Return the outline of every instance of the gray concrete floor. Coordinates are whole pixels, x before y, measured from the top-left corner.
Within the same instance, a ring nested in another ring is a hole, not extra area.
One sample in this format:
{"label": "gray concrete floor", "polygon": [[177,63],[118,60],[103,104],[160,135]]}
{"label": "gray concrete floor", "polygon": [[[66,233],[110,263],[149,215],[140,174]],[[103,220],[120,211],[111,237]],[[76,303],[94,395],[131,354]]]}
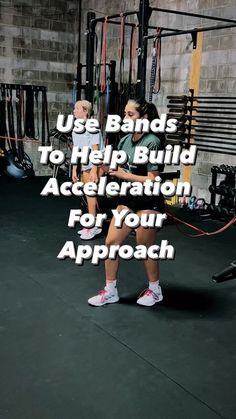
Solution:
{"label": "gray concrete floor", "polygon": [[[236,281],[232,280],[221,284],[216,284],[211,280],[212,274],[227,266],[235,257],[235,227],[218,236],[198,239],[189,239],[179,234],[174,225],[167,225],[159,234],[159,239],[168,239],[176,248],[176,257],[174,261],[162,261],[161,274],[164,299],[162,303],[151,308],[141,308],[135,304],[136,296],[146,285],[144,272],[139,261],[122,262],[119,280],[120,303],[102,308],[93,308],[87,305],[87,299],[103,286],[103,264],[95,267],[88,262],[79,268],[72,260],[59,261],[56,257],[66,239],[79,243],[76,230],[67,228],[69,209],[77,207],[78,201],[75,197],[71,198],[40,197],[39,193],[46,182],[44,178],[36,178],[30,181],[18,181],[0,178],[0,210],[1,218],[0,241],[0,355],[1,363],[0,386],[0,419],[89,419],[93,418],[166,419],[189,419],[234,418],[236,407],[234,390],[235,386],[235,345]],[[215,229],[223,225],[213,221],[197,224],[207,229]],[[134,245],[136,239],[131,235],[127,242]],[[99,237],[95,243],[103,243],[104,239]]]}

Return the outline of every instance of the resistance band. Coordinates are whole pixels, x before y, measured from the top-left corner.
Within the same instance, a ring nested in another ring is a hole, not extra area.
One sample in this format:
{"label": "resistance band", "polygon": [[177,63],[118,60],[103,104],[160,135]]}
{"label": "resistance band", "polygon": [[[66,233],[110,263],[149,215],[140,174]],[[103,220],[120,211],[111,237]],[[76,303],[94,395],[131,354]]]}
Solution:
{"label": "resistance band", "polygon": [[[149,100],[149,102],[152,102],[152,99],[153,93],[156,94],[159,92],[161,83],[161,38],[156,37],[153,42],[152,57],[151,72],[150,79]],[[158,37],[161,33],[162,28],[157,28],[157,35]]]}
{"label": "resistance band", "polygon": [[34,93],[36,113],[36,117],[35,132],[36,130],[35,137],[37,139],[39,139],[39,112],[38,95],[39,91],[37,90],[36,89]]}
{"label": "resistance band", "polygon": [[123,90],[123,84],[124,66],[124,46],[125,28],[125,18],[122,12],[120,15],[120,37],[119,56],[119,90],[121,94]]}
{"label": "resistance band", "polygon": [[101,27],[100,46],[99,43],[97,34],[95,34],[95,55],[96,59],[95,68],[95,84],[94,99],[93,99],[95,107],[94,112],[96,116],[99,114],[100,100],[100,86],[101,66],[101,56],[102,52],[103,34],[103,24]]}
{"label": "resistance band", "polygon": [[[7,98],[6,96],[7,106],[8,124],[8,129],[9,137],[15,137],[14,118],[13,114],[12,97],[12,91],[11,89],[7,89]],[[10,148],[12,151],[14,156],[16,156],[17,152],[16,147],[16,142],[12,140],[10,140]]]}
{"label": "resistance band", "polygon": [[16,113],[17,129],[17,133],[18,157],[20,162],[22,162],[24,157],[24,151],[22,137],[22,98],[21,91],[18,89],[16,89]]}
{"label": "resistance band", "polygon": [[6,149],[5,145],[5,141],[7,137],[6,124],[5,102],[5,88],[3,87],[1,87],[1,91],[0,110],[0,148],[1,150],[5,150]]}
{"label": "resistance band", "polygon": [[34,102],[33,87],[32,89],[28,89],[26,92],[26,105],[25,124],[25,133],[28,137],[33,138],[34,138]]}
{"label": "resistance band", "polygon": [[106,16],[105,15],[104,19],[102,37],[102,42],[101,61],[101,67],[102,65],[101,72],[101,76],[100,87],[101,93],[104,93],[106,89],[106,57],[107,39],[107,21],[108,17]]}
{"label": "resistance band", "polygon": [[131,32],[130,55],[130,60],[129,79],[129,84],[131,90],[131,85],[136,83],[136,71],[137,51],[137,23],[136,25],[132,27]]}
{"label": "resistance band", "polygon": [[47,97],[46,90],[45,88],[42,92],[42,103],[45,107],[45,111],[46,125],[47,141],[47,145],[50,145],[49,134],[49,121],[48,110]]}
{"label": "resistance band", "polygon": [[185,225],[198,232],[200,233],[198,234],[192,235],[184,232],[179,228],[177,224],[176,225],[177,228],[181,233],[182,234],[190,238],[196,238],[204,236],[211,236],[216,235],[223,232],[224,231],[236,222],[236,216],[235,216],[225,225],[219,229],[212,232],[208,232],[201,229],[192,225],[192,224],[187,223],[184,221],[174,216],[170,213],[167,213],[167,215],[171,217],[175,222],[180,222],[180,223]]}
{"label": "resistance band", "polygon": [[110,78],[108,75],[107,79],[106,88],[106,110],[107,114],[109,114],[110,100]]}

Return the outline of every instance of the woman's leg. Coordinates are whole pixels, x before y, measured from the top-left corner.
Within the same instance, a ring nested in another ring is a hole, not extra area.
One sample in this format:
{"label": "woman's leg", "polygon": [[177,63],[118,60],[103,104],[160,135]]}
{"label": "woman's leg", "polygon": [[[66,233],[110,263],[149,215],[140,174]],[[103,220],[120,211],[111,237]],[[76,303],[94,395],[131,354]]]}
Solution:
{"label": "woman's leg", "polygon": [[[97,210],[97,201],[96,197],[94,197],[86,196],[87,203],[88,209],[88,213],[94,215],[92,216],[96,216]],[[82,176],[81,176],[83,184],[84,183],[86,183],[90,181],[90,171],[85,171],[83,173],[82,171]]]}
{"label": "woman's leg", "polygon": [[[140,226],[136,230],[136,240],[138,245],[143,245],[147,247],[149,247],[155,244],[156,236],[156,228],[144,228]],[[159,281],[159,264],[158,260],[156,260],[148,258],[148,259],[144,260],[144,265],[148,280],[151,282]],[[136,213],[140,216],[144,211],[142,212],[141,212]]]}
{"label": "woman's leg", "polygon": [[[101,306],[105,304],[118,302],[119,298],[116,286],[116,281],[119,262],[118,256],[115,260],[107,259],[105,263],[106,283],[105,288],[99,292],[99,294],[89,299],[88,302],[90,305],[97,306]],[[106,241],[106,246],[117,245],[121,245],[124,240],[128,236],[132,229],[126,226],[125,224],[120,228],[115,227],[115,221],[113,216],[109,229]],[[121,205],[117,207],[117,211],[121,211],[122,209],[126,209],[127,207]]]}
{"label": "woman's leg", "polygon": [[[158,302],[162,301],[163,298],[161,288],[159,284],[159,261],[149,258],[144,261],[144,265],[146,273],[149,283],[149,287],[144,293],[137,301],[138,304],[146,306],[151,306]],[[138,245],[143,245],[149,247],[155,244],[156,240],[156,228],[148,228],[146,229],[140,226],[136,231],[136,239]],[[142,213],[152,213],[156,211],[150,210],[144,210],[137,213],[141,218]]]}
{"label": "woman's leg", "polygon": [[[111,221],[106,240],[105,244],[109,247],[112,245],[121,245],[125,239],[130,233],[133,230],[124,224],[123,222],[123,226],[120,228],[115,227],[115,221],[114,216]],[[106,281],[111,281],[116,280],[117,273],[119,265],[119,259],[118,256],[115,260],[107,259],[105,262],[105,267]],[[123,209],[127,209],[127,207],[121,205],[117,207],[117,211],[119,212],[123,210]]]}

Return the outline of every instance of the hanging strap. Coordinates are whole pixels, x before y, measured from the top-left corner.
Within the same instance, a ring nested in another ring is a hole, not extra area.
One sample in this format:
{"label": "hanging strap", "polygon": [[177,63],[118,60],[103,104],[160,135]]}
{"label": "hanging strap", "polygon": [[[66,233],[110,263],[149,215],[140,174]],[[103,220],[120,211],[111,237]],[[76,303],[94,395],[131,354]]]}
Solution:
{"label": "hanging strap", "polygon": [[136,83],[137,79],[137,34],[138,26],[136,23],[134,30],[133,29],[132,46],[131,52],[132,70],[131,79],[131,83]]}
{"label": "hanging strap", "polygon": [[100,66],[101,65],[97,64],[95,66],[95,87],[94,100],[94,104],[98,105],[97,106],[98,108],[99,102],[99,89],[100,73]]}
{"label": "hanging strap", "polygon": [[36,131],[35,135],[35,139],[39,139],[39,111],[38,96],[39,92],[37,88],[34,93],[35,102],[36,112],[36,118],[35,131]]}
{"label": "hanging strap", "polygon": [[[101,59],[101,47],[99,52],[98,47],[99,49],[98,42],[98,37],[96,33],[95,35],[95,55],[96,59],[95,68],[95,83],[94,100],[94,104],[96,108],[94,109],[95,115],[98,115],[99,111],[99,105],[100,91],[99,93],[100,85],[100,79]],[[102,44],[103,30],[103,26],[102,24],[101,39],[101,46]]]}
{"label": "hanging strap", "polygon": [[123,13],[121,13],[120,16],[120,40],[119,53],[119,57],[120,63],[124,55],[124,35],[125,19]]}
{"label": "hanging strap", "polygon": [[[152,99],[153,93],[158,93],[160,89],[160,82],[161,68],[160,64],[161,54],[161,38],[155,38],[153,43],[152,56],[151,72],[150,77],[149,99],[149,101],[152,102]],[[157,35],[161,35],[161,28],[157,28]]]}
{"label": "hanging strap", "polygon": [[45,145],[45,138],[47,138],[46,144],[49,145],[50,145],[49,132],[49,122],[48,113],[47,98],[46,89],[43,89],[42,94],[42,102],[43,114],[44,118],[42,121],[42,145]]}
{"label": "hanging strap", "polygon": [[108,17],[106,16],[104,17],[103,30],[102,51],[101,54],[101,66],[102,64],[101,73],[101,78],[100,85],[101,93],[104,93],[106,89],[106,57],[107,39],[107,21]]}
{"label": "hanging strap", "polygon": [[72,99],[71,106],[73,110],[75,104],[77,100],[77,80],[75,79],[73,80],[72,91]]}
{"label": "hanging strap", "polygon": [[137,25],[133,26],[132,25],[131,33],[130,52],[130,59],[129,78],[129,90],[131,90],[131,88],[132,84],[136,83],[136,68],[137,48]]}
{"label": "hanging strap", "polygon": [[109,114],[110,100],[110,78],[108,75],[107,79],[106,88],[106,110],[107,114]]}
{"label": "hanging strap", "polygon": [[25,125],[25,135],[31,138],[34,138],[34,101],[33,88],[31,85],[31,88],[27,89],[26,94],[26,106]]}
{"label": "hanging strap", "polygon": [[41,134],[42,146],[46,145],[45,144],[45,108],[44,99],[43,90],[42,93],[42,119]]}
{"label": "hanging strap", "polygon": [[[8,123],[9,137],[11,138],[15,138],[14,119],[13,113],[12,98],[12,91],[13,90],[9,89],[7,91],[7,113]],[[11,151],[12,149],[14,155],[16,156],[17,152],[16,148],[16,144],[15,140],[10,140],[11,147]]]}
{"label": "hanging strap", "polygon": [[[153,91],[154,95],[155,94],[159,93],[161,85],[161,38],[158,38],[156,49],[157,66],[156,73],[155,83]],[[158,30],[157,34],[160,35],[161,35],[162,28],[158,28]]]}
{"label": "hanging strap", "polygon": [[[22,108],[22,99],[23,97],[22,92],[18,87],[16,90],[16,112],[17,132],[17,137],[18,139],[22,139],[22,115],[23,117]],[[24,152],[23,141],[17,141],[18,149],[18,158],[20,162],[22,162],[24,157]]]}
{"label": "hanging strap", "polygon": [[26,109],[26,92],[22,89],[20,89],[20,95],[19,93],[20,98],[21,116],[21,126],[22,138],[25,137],[25,127]]}
{"label": "hanging strap", "polygon": [[5,123],[6,131],[7,143],[10,150],[11,150],[11,144],[10,139],[9,128],[8,111],[8,103],[7,90],[6,88],[4,99],[4,105],[5,111],[4,109],[5,115]]}
{"label": "hanging strap", "polygon": [[119,56],[119,63],[120,61],[119,70],[119,88],[120,94],[123,90],[123,84],[124,66],[124,47],[125,29],[125,17],[122,12],[120,15],[120,37]]}
{"label": "hanging strap", "polygon": [[7,137],[6,117],[6,113],[5,92],[5,87],[3,86],[1,86],[1,92],[0,111],[0,136],[4,138],[0,138],[0,147],[3,151],[4,150],[6,149],[5,145],[5,137]]}

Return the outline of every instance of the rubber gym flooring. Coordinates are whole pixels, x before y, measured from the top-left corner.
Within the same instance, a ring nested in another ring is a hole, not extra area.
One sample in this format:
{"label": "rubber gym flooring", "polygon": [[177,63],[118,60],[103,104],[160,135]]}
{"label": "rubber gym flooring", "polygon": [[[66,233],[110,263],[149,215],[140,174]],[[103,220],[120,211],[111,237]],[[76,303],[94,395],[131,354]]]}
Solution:
{"label": "rubber gym flooring", "polygon": [[[142,263],[134,260],[122,262],[119,280],[120,303],[99,308],[88,307],[87,299],[103,287],[103,263],[98,266],[91,265],[89,261],[80,267],[70,260],[59,261],[56,257],[66,240],[73,240],[77,245],[79,241],[76,229],[67,228],[69,209],[78,207],[78,197],[41,197],[40,192],[46,183],[47,178],[37,178],[25,181],[0,178],[0,210],[1,216],[0,239],[1,256],[0,263],[0,358],[1,362],[0,385],[0,419],[119,419],[199,419],[234,418],[236,409],[235,388],[235,350],[236,280],[217,284],[212,281],[212,274],[226,267],[235,257],[236,228],[234,227],[219,236],[190,239],[180,234],[174,225],[167,225],[159,234],[159,239],[168,239],[177,251],[175,261],[161,261],[161,275],[164,298],[163,302],[151,308],[140,307],[135,304],[136,296],[146,285]],[[204,221],[196,225],[211,230],[221,227],[223,223]],[[126,241],[134,246],[135,238],[131,235]],[[92,242],[97,244],[105,242],[102,237]]]}

